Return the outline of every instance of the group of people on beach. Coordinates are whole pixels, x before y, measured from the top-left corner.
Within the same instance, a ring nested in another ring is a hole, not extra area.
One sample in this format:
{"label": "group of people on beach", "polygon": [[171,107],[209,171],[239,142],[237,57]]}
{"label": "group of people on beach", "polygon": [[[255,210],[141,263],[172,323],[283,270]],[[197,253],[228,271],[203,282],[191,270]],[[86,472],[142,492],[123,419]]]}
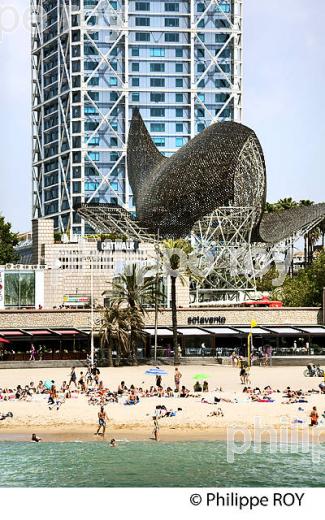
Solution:
{"label": "group of people on beach", "polygon": [[[47,399],[48,408],[59,410],[63,404],[68,399],[83,397],[88,400],[88,404],[98,406],[98,411],[97,415],[98,423],[95,435],[105,437],[108,419],[106,405],[116,403],[128,406],[136,406],[142,399],[153,398],[199,398],[199,403],[207,405],[214,405],[212,411],[208,413],[207,417],[223,417],[224,413],[220,406],[223,402],[236,404],[247,402],[266,403],[281,402],[281,404],[299,404],[307,403],[313,394],[322,393],[322,388],[318,390],[313,389],[306,391],[299,389],[293,389],[288,386],[283,390],[273,388],[269,385],[260,388],[251,386],[250,368],[242,362],[239,368],[240,383],[243,385],[242,396],[237,391],[228,396],[221,388],[210,391],[208,381],[203,378],[194,382],[192,391],[183,384],[183,377],[178,367],[175,367],[173,377],[173,385],[169,384],[164,385],[163,378],[158,372],[155,378],[155,384],[145,387],[144,382],[140,385],[128,384],[123,380],[114,388],[106,386],[100,376],[100,371],[96,366],[81,370],[77,374],[76,367],[72,367],[68,376],[62,383],[58,383],[54,380],[41,380],[36,384],[32,381],[27,385],[18,385],[14,388],[0,388],[0,400],[13,400],[29,401],[40,399]],[[174,417],[182,411],[182,407],[167,408],[165,403],[156,401],[155,409],[152,415],[153,425],[153,438],[158,442],[160,435],[160,421],[165,418]],[[309,414],[310,426],[317,426],[319,422],[319,413],[314,405]],[[33,433],[32,442],[40,442],[41,438]],[[325,418],[325,410],[320,419],[321,424]],[[0,414],[0,420],[11,416]],[[296,422],[306,422],[297,417]],[[116,442],[113,438],[112,446],[116,447]],[[302,407],[297,411],[305,411]]]}

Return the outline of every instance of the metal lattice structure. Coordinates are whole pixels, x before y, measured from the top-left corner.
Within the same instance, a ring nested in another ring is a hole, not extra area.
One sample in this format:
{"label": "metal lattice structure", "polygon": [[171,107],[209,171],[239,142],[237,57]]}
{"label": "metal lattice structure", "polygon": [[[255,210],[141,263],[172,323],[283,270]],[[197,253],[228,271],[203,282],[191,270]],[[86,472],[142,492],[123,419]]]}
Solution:
{"label": "metal lattice structure", "polygon": [[32,31],[33,109],[33,218],[46,217],[54,219],[56,229],[63,231],[69,229],[72,235],[82,235],[87,229],[79,214],[75,213],[74,206],[81,203],[103,203],[116,204],[126,209],[133,209],[133,200],[129,185],[126,158],[129,125],[134,107],[139,107],[159,149],[168,156],[212,123],[218,121],[240,121],[242,109],[242,0],[215,0],[164,2],[157,0],[138,2],[131,0],[31,0],[33,17]]}
{"label": "metal lattice structure", "polygon": [[[272,242],[255,241],[254,234],[256,219],[256,211],[254,207],[229,207],[219,208],[196,223],[192,230],[190,238],[193,246],[199,257],[199,268],[202,274],[201,280],[192,282],[191,291],[191,299],[192,305],[219,303],[236,303],[247,298],[251,298],[256,292],[256,282],[264,276],[272,265],[276,265],[279,276],[274,285],[282,285],[285,276],[289,271],[293,257],[295,243],[318,224],[325,216],[325,205],[315,205],[314,211],[309,214],[309,221],[297,228],[301,223],[296,223],[293,230],[292,225],[286,218],[282,224],[282,234],[275,228],[274,232],[278,234],[279,239]],[[282,221],[284,212],[279,212],[276,218]],[[287,221],[288,226],[283,239],[283,231]]]}
{"label": "metal lattice structure", "polygon": [[257,240],[267,243],[278,243],[292,236],[299,238],[307,233],[324,219],[325,215],[325,203],[321,203],[308,206],[302,206],[276,212],[268,213],[264,213],[258,231]]}
{"label": "metal lattice structure", "polygon": [[113,233],[118,235],[127,237],[129,239],[155,243],[156,239],[154,235],[148,233],[131,214],[130,212],[121,207],[107,204],[82,204],[74,209],[83,217],[86,222],[90,223],[97,233],[108,234]]}

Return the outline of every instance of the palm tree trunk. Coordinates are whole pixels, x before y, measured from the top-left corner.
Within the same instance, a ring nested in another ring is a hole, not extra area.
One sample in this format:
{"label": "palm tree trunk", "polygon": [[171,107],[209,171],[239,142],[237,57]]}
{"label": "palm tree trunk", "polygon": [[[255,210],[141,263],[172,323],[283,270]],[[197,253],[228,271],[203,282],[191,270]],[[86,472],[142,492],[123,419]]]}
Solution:
{"label": "palm tree trunk", "polygon": [[[135,366],[137,365],[137,350],[136,339],[136,335],[133,328],[131,323],[130,336],[130,360],[132,365]],[[136,305],[134,300],[131,298],[129,298],[129,304],[131,313],[134,313],[136,309]]]}
{"label": "palm tree trunk", "polygon": [[313,246],[311,233],[309,231],[308,236],[308,265],[311,265],[313,260]]}
{"label": "palm tree trunk", "polygon": [[138,365],[137,364],[137,350],[136,339],[132,329],[131,327],[130,340],[130,356],[131,364],[134,366]]}
{"label": "palm tree trunk", "polygon": [[108,366],[111,367],[113,366],[112,349],[112,343],[109,339],[108,344]]}
{"label": "palm tree trunk", "polygon": [[174,359],[174,363],[175,365],[179,364],[180,359],[179,356],[178,348],[177,327],[177,313],[176,290],[176,278],[175,276],[171,276],[171,297],[172,319],[173,339]]}
{"label": "palm tree trunk", "polygon": [[117,354],[116,358],[116,362],[115,366],[120,366],[121,358],[121,348],[119,342],[117,342],[116,349]]}

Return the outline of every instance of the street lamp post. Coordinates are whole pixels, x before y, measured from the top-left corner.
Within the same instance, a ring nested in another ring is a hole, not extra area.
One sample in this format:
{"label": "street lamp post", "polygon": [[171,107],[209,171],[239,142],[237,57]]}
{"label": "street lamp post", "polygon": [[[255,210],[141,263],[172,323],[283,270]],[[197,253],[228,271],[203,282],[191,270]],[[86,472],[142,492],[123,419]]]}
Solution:
{"label": "street lamp post", "polygon": [[91,291],[90,299],[91,309],[91,367],[95,366],[94,365],[95,352],[94,343],[94,307],[93,286],[93,260],[91,256],[89,257],[90,261],[90,265]]}
{"label": "street lamp post", "polygon": [[155,294],[155,313],[154,334],[154,359],[155,363],[157,361],[158,331],[158,295],[159,281],[160,261],[159,240],[159,230],[158,228],[157,237],[157,243],[156,248],[157,256],[156,273]]}

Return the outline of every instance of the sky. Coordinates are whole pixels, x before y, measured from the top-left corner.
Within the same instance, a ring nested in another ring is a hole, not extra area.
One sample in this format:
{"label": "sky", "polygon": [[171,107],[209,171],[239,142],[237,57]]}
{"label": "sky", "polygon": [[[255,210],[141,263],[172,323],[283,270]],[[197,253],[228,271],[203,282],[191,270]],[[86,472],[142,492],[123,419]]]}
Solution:
{"label": "sky", "polygon": [[[310,2],[304,0],[244,0],[244,79],[243,100],[244,110],[243,123],[254,129],[262,144],[266,160],[268,184],[268,201],[274,201],[289,195],[298,200],[307,198],[317,202],[325,200],[325,191],[323,151],[325,147],[325,104],[322,99],[325,88],[325,0]],[[29,12],[29,0],[0,0],[0,64],[1,68],[0,85],[0,211],[17,232],[30,230],[32,188],[31,181],[31,92]]]}

